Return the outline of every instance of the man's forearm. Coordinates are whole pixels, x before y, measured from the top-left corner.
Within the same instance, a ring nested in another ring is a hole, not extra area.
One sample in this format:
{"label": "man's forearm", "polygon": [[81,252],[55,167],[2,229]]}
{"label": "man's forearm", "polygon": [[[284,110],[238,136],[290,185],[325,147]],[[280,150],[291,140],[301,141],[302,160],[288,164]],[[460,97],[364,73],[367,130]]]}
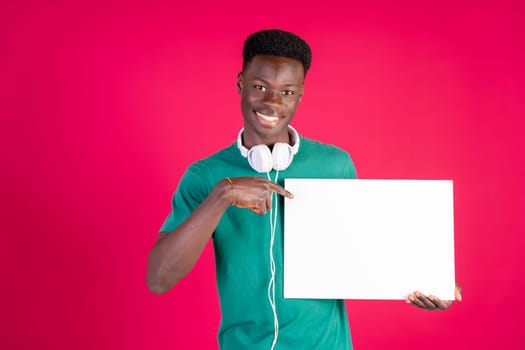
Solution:
{"label": "man's forearm", "polygon": [[153,293],[160,294],[168,291],[181,279],[191,271],[201,254],[206,244],[211,237],[222,215],[232,202],[231,188],[228,184],[220,181],[210,194],[180,226],[170,233],[161,233],[149,256],[146,280],[148,286]]}

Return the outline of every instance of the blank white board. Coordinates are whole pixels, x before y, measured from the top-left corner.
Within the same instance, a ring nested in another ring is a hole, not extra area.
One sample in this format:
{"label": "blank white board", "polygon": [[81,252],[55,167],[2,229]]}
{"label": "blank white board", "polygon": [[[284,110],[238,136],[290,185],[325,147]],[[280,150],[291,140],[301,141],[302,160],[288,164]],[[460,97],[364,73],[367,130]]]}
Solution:
{"label": "blank white board", "polygon": [[455,287],[454,254],[453,184],[451,180],[364,180],[342,179],[285,179],[285,188],[294,194],[294,199],[285,199],[284,218],[284,298],[352,299],[404,299],[415,290],[446,300],[453,300]]}

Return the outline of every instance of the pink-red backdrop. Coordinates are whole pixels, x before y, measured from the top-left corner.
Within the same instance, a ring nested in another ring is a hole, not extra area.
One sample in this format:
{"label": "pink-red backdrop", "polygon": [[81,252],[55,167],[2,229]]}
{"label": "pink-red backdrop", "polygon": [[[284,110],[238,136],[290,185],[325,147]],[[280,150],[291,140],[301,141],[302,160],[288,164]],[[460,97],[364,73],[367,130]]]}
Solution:
{"label": "pink-red backdrop", "polygon": [[312,68],[307,77],[305,95],[293,124],[306,136],[335,144],[351,152],[361,178],[453,179],[455,183],[456,274],[464,290],[464,300],[445,312],[424,312],[398,301],[351,301],[347,303],[355,348],[360,349],[525,349],[524,321],[525,145],[524,71],[525,13],[523,1],[407,1],[235,2],[196,1],[192,3],[136,1],[6,1],[0,5],[1,61],[1,253],[2,278],[0,332],[0,349],[215,349],[219,312],[214,278],[213,251],[209,245],[194,271],[173,290],[163,296],[152,296],[145,284],[146,259],[159,227],[170,208],[170,198],[186,165],[232,143],[242,123],[234,79],[241,66],[241,50],[244,37],[255,30],[278,27],[297,32],[309,41],[314,51]]}

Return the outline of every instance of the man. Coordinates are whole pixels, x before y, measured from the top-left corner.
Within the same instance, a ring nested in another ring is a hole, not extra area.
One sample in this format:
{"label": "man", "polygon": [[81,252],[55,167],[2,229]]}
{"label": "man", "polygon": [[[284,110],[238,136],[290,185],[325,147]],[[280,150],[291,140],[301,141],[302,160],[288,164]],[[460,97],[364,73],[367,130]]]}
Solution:
{"label": "man", "polygon": [[[304,89],[304,79],[311,63],[311,50],[306,42],[292,33],[276,30],[265,30],[253,34],[246,40],[243,51],[243,69],[237,80],[244,123],[237,142],[215,154],[190,166],[181,180],[173,199],[173,208],[163,225],[157,241],[150,254],[147,276],[147,284],[154,293],[163,293],[170,289],[192,269],[209,239],[213,238],[216,260],[217,280],[222,316],[218,338],[221,349],[352,349],[350,334],[344,302],[340,300],[310,300],[282,299],[283,197],[293,198],[292,194],[282,187],[283,178],[356,178],[356,171],[349,155],[338,148],[301,137],[289,125],[301,100]],[[425,309],[447,309],[451,302],[425,296],[417,292],[409,296],[408,302]]]}

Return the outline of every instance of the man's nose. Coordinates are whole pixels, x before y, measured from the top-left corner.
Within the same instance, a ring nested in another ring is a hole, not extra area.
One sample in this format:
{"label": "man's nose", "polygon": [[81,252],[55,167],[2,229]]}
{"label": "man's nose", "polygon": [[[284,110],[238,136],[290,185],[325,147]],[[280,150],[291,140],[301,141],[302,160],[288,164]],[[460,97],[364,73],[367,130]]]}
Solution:
{"label": "man's nose", "polygon": [[270,90],[265,93],[263,101],[264,103],[272,105],[280,105],[282,102],[282,97],[280,93],[275,91]]}

